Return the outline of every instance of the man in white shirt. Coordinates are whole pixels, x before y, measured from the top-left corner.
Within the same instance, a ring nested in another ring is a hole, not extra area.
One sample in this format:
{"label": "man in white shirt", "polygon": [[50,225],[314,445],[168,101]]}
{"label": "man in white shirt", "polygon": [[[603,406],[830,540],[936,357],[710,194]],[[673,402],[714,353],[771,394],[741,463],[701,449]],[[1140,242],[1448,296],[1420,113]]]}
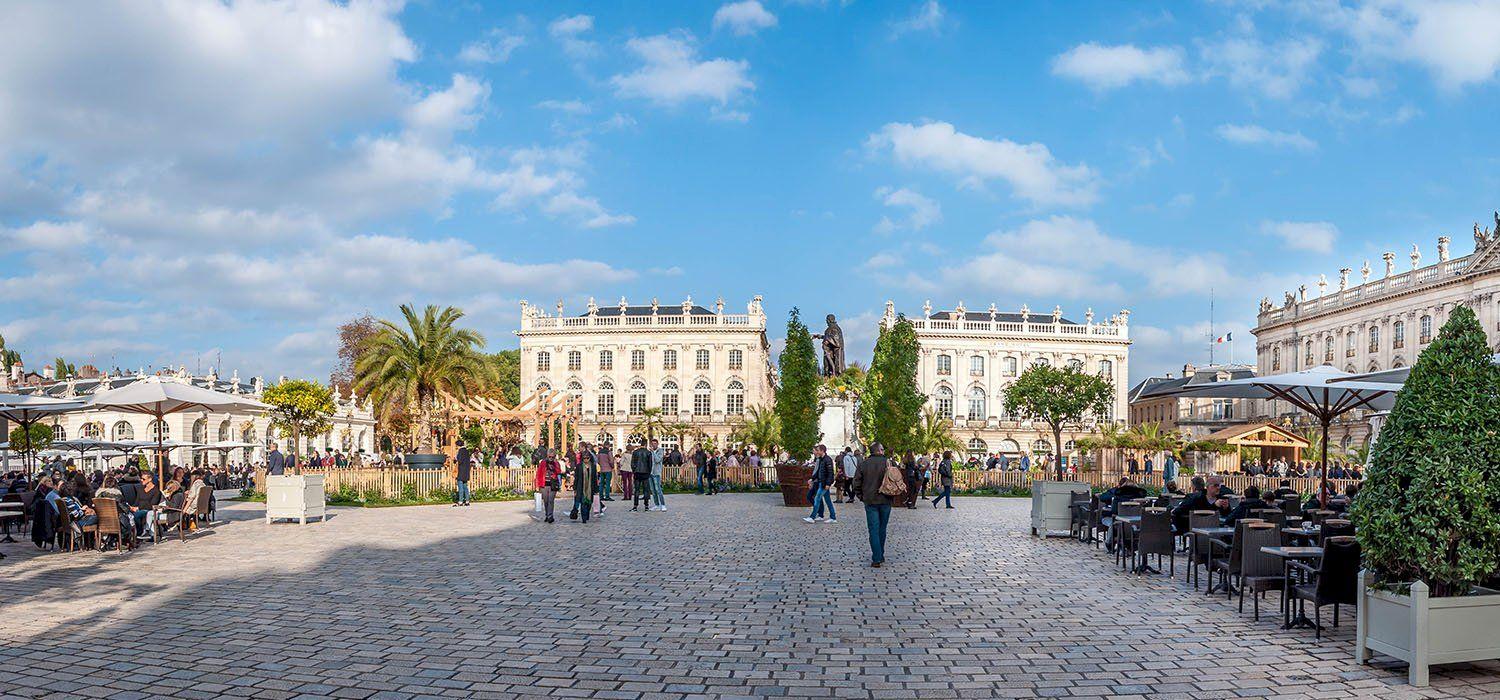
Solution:
{"label": "man in white shirt", "polygon": [[667,511],[662,488],[662,478],[665,456],[664,450],[659,445],[659,441],[653,438],[650,442],[651,448],[651,471],[649,491],[655,502],[654,510]]}
{"label": "man in white shirt", "polygon": [[847,445],[840,457],[840,471],[838,475],[839,502],[854,502],[855,497],[852,485],[852,480],[859,463],[859,459]]}

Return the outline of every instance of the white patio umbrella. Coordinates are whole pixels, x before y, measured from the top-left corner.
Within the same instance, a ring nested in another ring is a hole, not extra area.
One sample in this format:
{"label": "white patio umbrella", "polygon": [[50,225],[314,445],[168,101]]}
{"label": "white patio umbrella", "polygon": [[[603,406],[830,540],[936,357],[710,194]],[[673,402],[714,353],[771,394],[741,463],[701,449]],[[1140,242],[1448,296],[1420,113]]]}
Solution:
{"label": "white patio umbrella", "polygon": [[[167,415],[187,411],[202,410],[214,412],[246,413],[270,409],[266,404],[241,396],[211,390],[150,375],[125,386],[93,394],[88,403],[89,408],[106,408],[149,415],[159,422]],[[167,442],[162,438],[161,431],[157,429],[158,478],[165,479],[165,469],[160,456]]]}
{"label": "white patio umbrella", "polygon": [[[1354,375],[1330,381],[1337,383],[1353,381],[1362,382],[1385,383],[1399,385],[1404,385],[1412,370],[1411,366],[1387,370]],[[1494,364],[1500,365],[1500,353],[1491,357]]]}
{"label": "white patio umbrella", "polygon": [[1393,404],[1398,385],[1364,381],[1352,381],[1354,375],[1340,371],[1328,364],[1297,372],[1224,381],[1160,392],[1152,397],[1188,397],[1242,399],[1283,400],[1308,413],[1318,421],[1322,430],[1320,468],[1320,499],[1327,492],[1328,428],[1334,418],[1356,409],[1388,410]]}
{"label": "white patio umbrella", "polygon": [[194,451],[218,451],[221,455],[221,463],[227,463],[227,453],[235,449],[246,448],[254,448],[260,446],[256,443],[239,441],[225,441],[198,446],[193,448]]}
{"label": "white patio umbrella", "polygon": [[[0,393],[0,417],[17,424],[28,432],[31,426],[48,416],[87,409],[83,401],[56,399],[51,397],[9,393]],[[25,462],[26,468],[29,476],[34,455],[29,455]]]}
{"label": "white patio umbrella", "polygon": [[54,441],[51,446],[59,449],[77,452],[81,468],[82,461],[88,452],[99,452],[101,457],[103,452],[111,450],[118,451],[123,447],[120,443],[87,438],[69,440]]}

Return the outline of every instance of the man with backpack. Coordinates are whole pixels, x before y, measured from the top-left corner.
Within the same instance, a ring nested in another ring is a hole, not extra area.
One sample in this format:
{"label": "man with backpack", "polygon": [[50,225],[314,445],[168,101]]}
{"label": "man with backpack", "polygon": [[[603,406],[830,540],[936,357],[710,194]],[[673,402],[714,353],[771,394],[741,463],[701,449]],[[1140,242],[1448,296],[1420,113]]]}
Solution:
{"label": "man with backpack", "polygon": [[892,466],[884,454],[884,446],[876,441],[870,445],[870,455],[860,463],[853,478],[853,488],[864,503],[871,550],[871,566],[877,568],[883,566],[887,530],[893,499],[906,494],[906,487],[900,467]]}

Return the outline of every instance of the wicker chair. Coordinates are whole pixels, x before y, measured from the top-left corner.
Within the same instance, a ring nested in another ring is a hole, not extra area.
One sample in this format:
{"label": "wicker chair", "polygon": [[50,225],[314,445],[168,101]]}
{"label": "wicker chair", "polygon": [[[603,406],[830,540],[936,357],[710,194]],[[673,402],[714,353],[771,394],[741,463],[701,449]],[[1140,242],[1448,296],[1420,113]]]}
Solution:
{"label": "wicker chair", "polygon": [[[78,539],[82,540],[86,543],[87,536],[92,535],[94,544],[97,548],[100,539],[99,534],[102,531],[101,526],[101,519],[96,518],[96,520],[93,524],[85,525],[77,524],[75,520],[71,526],[72,531],[79,535]],[[83,545],[74,542],[74,546],[69,551],[74,551]],[[66,506],[61,510],[66,511]]]}
{"label": "wicker chair", "polygon": [[181,509],[169,507],[165,503],[158,507],[158,512],[161,516],[159,520],[162,525],[158,526],[158,540],[163,530],[175,526],[179,533],[179,540],[185,540],[186,530],[191,527],[197,513],[198,499],[190,495],[184,498]]}
{"label": "wicker chair", "polygon": [[59,507],[55,508],[56,514],[55,540],[57,549],[61,551],[65,548],[69,551],[76,551],[82,533],[81,529],[75,526],[68,508],[59,502]]}
{"label": "wicker chair", "polygon": [[1323,558],[1316,569],[1296,561],[1292,566],[1310,574],[1312,578],[1311,582],[1294,586],[1291,590],[1293,599],[1311,602],[1314,606],[1315,638],[1321,638],[1321,607],[1332,604],[1334,608],[1333,626],[1337,628],[1340,605],[1357,606],[1357,579],[1360,566],[1360,548],[1354,537],[1333,537],[1325,541]]}
{"label": "wicker chair", "polygon": [[1187,575],[1195,589],[1199,580],[1198,570],[1200,566],[1206,568],[1211,565],[1212,546],[1208,537],[1191,533],[1192,529],[1216,527],[1220,524],[1219,512],[1212,510],[1197,510],[1189,513],[1189,535],[1193,540],[1194,546],[1190,549],[1189,567]]}
{"label": "wicker chair", "polygon": [[202,522],[206,524],[211,524],[213,514],[212,510],[213,498],[212,487],[205,483],[197,489],[196,496],[196,508],[195,513],[197,522]]}
{"label": "wicker chair", "polygon": [[105,549],[106,541],[109,536],[115,536],[117,550],[124,550],[128,544],[120,514],[120,507],[115,499],[103,498],[96,498],[92,504],[98,518],[95,528],[95,547],[101,551]]}
{"label": "wicker chair", "polygon": [[1284,525],[1285,521],[1285,514],[1282,510],[1273,508],[1267,508],[1263,509],[1255,509],[1250,511],[1249,516],[1252,518],[1263,520],[1267,522],[1274,523],[1278,528]]}
{"label": "wicker chair", "polygon": [[1242,549],[1239,582],[1239,612],[1243,612],[1245,594],[1248,587],[1253,599],[1255,621],[1259,620],[1259,601],[1266,591],[1277,590],[1283,587],[1285,581],[1283,563],[1279,558],[1261,551],[1262,547],[1274,547],[1280,544],[1279,524],[1270,522],[1253,523],[1241,531],[1244,541]]}
{"label": "wicker chair", "polygon": [[[1233,583],[1241,574],[1242,555],[1245,539],[1244,533],[1249,526],[1262,521],[1246,518],[1236,522],[1234,534],[1228,551],[1224,557],[1213,557],[1209,569],[1209,590],[1213,589],[1213,575],[1215,571],[1219,572],[1226,591],[1226,597],[1232,598],[1234,592]],[[1211,547],[1216,546],[1211,539]]]}
{"label": "wicker chair", "polygon": [[1355,527],[1351,521],[1344,519],[1339,519],[1331,518],[1323,521],[1319,536],[1319,545],[1322,546],[1328,539],[1338,537],[1352,537],[1355,533]]}
{"label": "wicker chair", "polygon": [[1116,564],[1124,567],[1126,560],[1126,549],[1133,547],[1133,531],[1124,523],[1119,520],[1118,516],[1140,516],[1143,510],[1141,501],[1127,501],[1116,504],[1115,515],[1111,526],[1112,533],[1111,540],[1114,546]]}
{"label": "wicker chair", "polygon": [[1139,528],[1132,552],[1135,574],[1140,575],[1146,567],[1146,556],[1156,555],[1158,568],[1163,554],[1169,559],[1169,576],[1175,576],[1175,564],[1176,542],[1171,529],[1171,513],[1164,508],[1149,508],[1142,513]]}

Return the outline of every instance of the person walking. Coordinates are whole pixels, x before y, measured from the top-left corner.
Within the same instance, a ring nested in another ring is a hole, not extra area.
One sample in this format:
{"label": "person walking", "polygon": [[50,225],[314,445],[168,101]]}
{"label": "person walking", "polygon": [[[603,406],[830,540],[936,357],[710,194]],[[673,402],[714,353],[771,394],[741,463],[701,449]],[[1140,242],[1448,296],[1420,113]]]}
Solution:
{"label": "person walking", "polygon": [[903,505],[909,509],[915,509],[916,495],[916,488],[919,478],[919,471],[921,467],[917,459],[911,452],[907,452],[902,461],[902,476],[906,488],[901,499],[895,502],[899,505]]}
{"label": "person walking", "polygon": [[617,451],[614,459],[621,482],[622,492],[622,500],[631,500],[634,505],[635,484],[634,473],[634,450],[632,449],[628,459],[621,452]]}
{"label": "person walking", "polygon": [[691,456],[691,460],[695,468],[697,479],[697,491],[699,495],[703,495],[707,493],[705,486],[707,464],[709,460],[709,456],[700,442],[695,448]]}
{"label": "person walking", "polygon": [[899,497],[904,484],[900,474],[888,474],[890,466],[881,443],[875,442],[870,445],[870,454],[858,466],[855,473],[853,487],[865,506],[866,520],[871,551],[871,567],[880,568],[885,560],[885,547],[893,497]]}
{"label": "person walking", "polygon": [[472,453],[467,444],[462,443],[455,456],[455,478],[457,490],[454,507],[471,505],[471,494],[469,486],[472,473]]}
{"label": "person walking", "polygon": [[608,444],[599,445],[596,455],[596,463],[600,476],[600,483],[599,492],[601,501],[613,501],[612,494],[613,477],[615,468],[613,454]]}
{"label": "person walking", "polygon": [[560,489],[561,466],[551,455],[546,448],[538,448],[537,454],[535,486],[542,496],[545,510],[545,523],[554,523],[554,509],[556,492]]}
{"label": "person walking", "polygon": [[858,460],[850,447],[846,446],[839,460],[839,468],[836,483],[838,494],[837,502],[847,502],[852,503],[854,499],[854,493],[852,487],[852,477],[858,465]]}
{"label": "person walking", "polygon": [[706,488],[707,495],[716,495],[717,491],[717,479],[720,463],[719,459],[715,456],[708,456],[702,470],[702,474]]}
{"label": "person walking", "polygon": [[651,499],[650,482],[652,455],[644,443],[638,443],[631,455],[631,470],[635,484],[634,492],[632,498],[632,512],[639,510],[640,501],[645,500],[646,510],[651,510]]}
{"label": "person walking", "polygon": [[278,476],[284,474],[286,465],[285,455],[280,452],[276,443],[272,442],[267,455],[267,475],[274,475]]}
{"label": "person walking", "polygon": [[651,468],[649,486],[650,484],[649,495],[655,500],[655,510],[666,512],[666,506],[662,486],[662,479],[665,461],[665,453],[661,448],[657,439],[653,438],[650,443]]}
{"label": "person walking", "polygon": [[596,457],[591,447],[585,443],[577,453],[577,460],[573,468],[574,498],[570,519],[581,519],[584,524],[589,523],[598,477]]}
{"label": "person walking", "polygon": [[945,451],[938,467],[938,475],[942,490],[931,502],[936,509],[939,501],[946,501],[946,509],[953,509],[951,501],[951,494],[954,482],[953,474],[952,451]]}
{"label": "person walking", "polygon": [[[832,458],[827,455],[826,447],[820,443],[814,448],[813,473],[809,483],[814,492],[812,513],[802,520],[809,523],[822,522],[837,523],[836,516],[829,489],[834,479],[835,466]],[[823,516],[823,512],[825,505],[828,513],[826,520]]]}

